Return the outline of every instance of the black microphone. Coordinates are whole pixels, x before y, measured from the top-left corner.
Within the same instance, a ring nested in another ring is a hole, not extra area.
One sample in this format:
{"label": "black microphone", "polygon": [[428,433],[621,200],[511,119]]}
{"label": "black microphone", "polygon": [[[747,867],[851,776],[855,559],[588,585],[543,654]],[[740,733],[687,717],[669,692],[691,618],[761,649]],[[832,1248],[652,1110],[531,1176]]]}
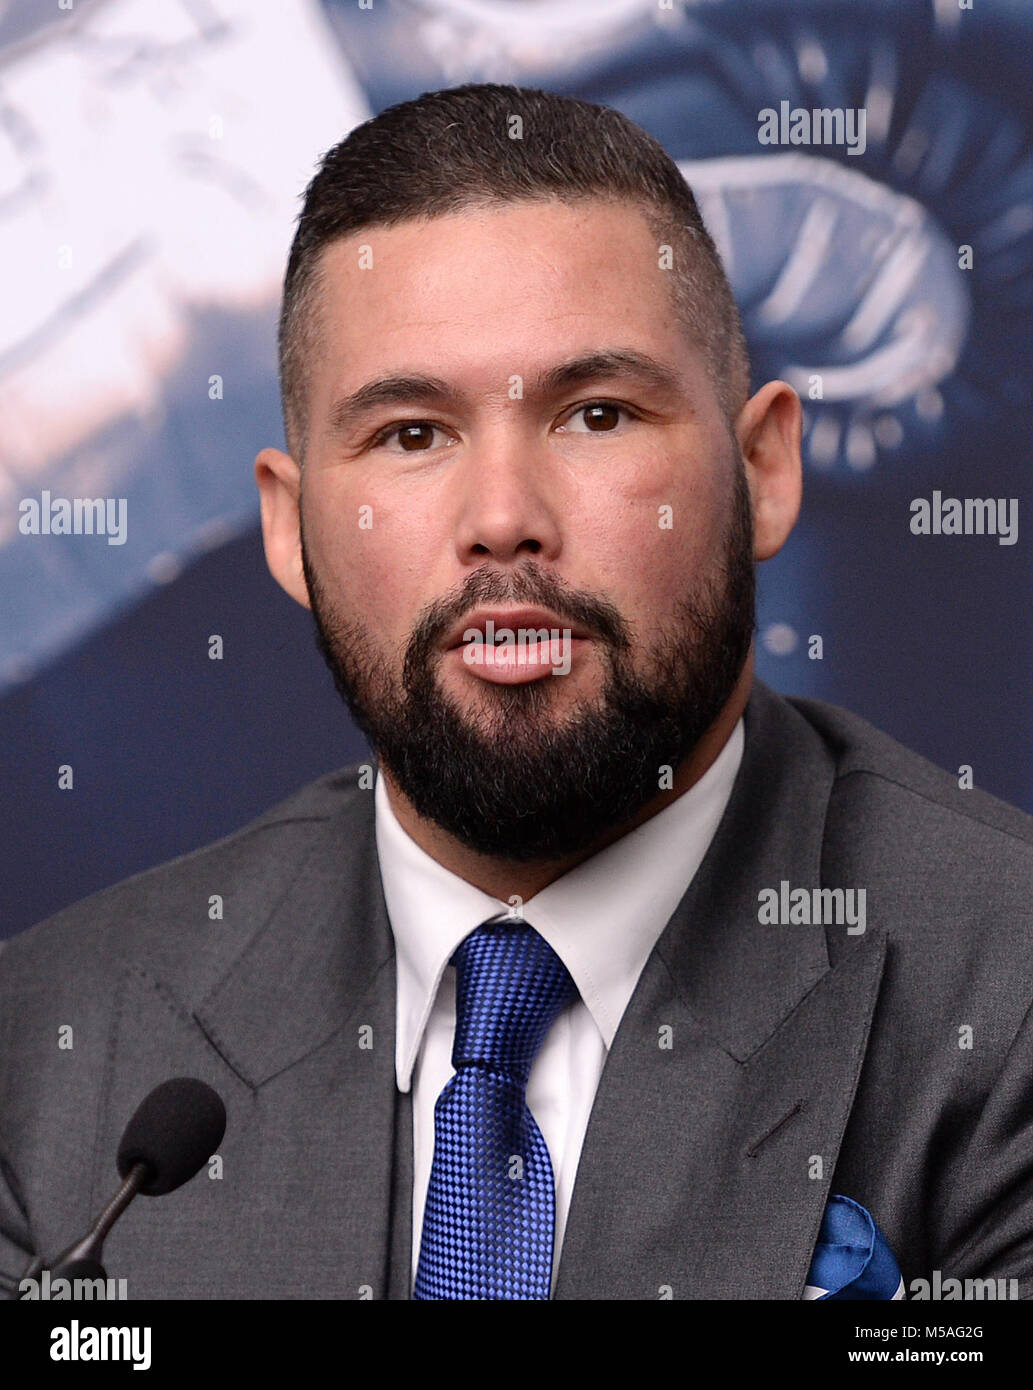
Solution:
{"label": "black microphone", "polygon": [[146,1195],[155,1196],[168,1193],[190,1180],[218,1148],[225,1134],[226,1110],[220,1097],[208,1084],[196,1079],[183,1077],[168,1080],[151,1091],[137,1109],[125,1129],[117,1155],[118,1172],[124,1179],[129,1177],[135,1165],[145,1163],[149,1171],[137,1190]]}
{"label": "black microphone", "polygon": [[[117,1171],[126,1180],[84,1237],[62,1253],[51,1268],[54,1278],[90,1277],[107,1278],[100,1259],[104,1241],[113,1224],[139,1192],[153,1197],[173,1191],[194,1177],[223,1140],[226,1124],[226,1111],[222,1099],[209,1085],[195,1078],[182,1077],[170,1079],[152,1090],[140,1104],[124,1130],[117,1154]],[[38,1256],[23,1277],[37,1278],[46,1262]]]}

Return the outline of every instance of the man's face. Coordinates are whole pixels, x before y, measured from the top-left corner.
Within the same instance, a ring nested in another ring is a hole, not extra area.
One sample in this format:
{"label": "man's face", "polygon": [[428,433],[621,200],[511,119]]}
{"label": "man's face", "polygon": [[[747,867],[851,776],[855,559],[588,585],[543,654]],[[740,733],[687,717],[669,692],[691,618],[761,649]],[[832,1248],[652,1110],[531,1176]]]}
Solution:
{"label": "man's face", "polygon": [[[304,572],[322,650],[343,695],[390,777],[417,811],[477,851],[515,861],[558,859],[588,846],[650,801],[722,711],[748,654],[753,628],[753,537],[744,467],[705,367],[677,318],[655,240],[637,208],[599,201],[573,206],[541,202],[507,205],[368,230],[323,251],[323,337],[310,379],[309,442],[300,499]],[[490,619],[497,628],[571,630],[570,647],[515,646],[505,664],[468,637]],[[435,378],[441,386],[410,384],[349,412],[339,405],[369,383],[395,377]]]}

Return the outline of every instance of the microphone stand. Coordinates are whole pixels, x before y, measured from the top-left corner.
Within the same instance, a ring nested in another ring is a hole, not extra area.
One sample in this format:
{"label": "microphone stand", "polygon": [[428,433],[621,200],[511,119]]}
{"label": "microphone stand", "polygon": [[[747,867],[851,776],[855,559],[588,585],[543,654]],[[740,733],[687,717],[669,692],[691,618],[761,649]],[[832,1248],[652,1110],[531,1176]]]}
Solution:
{"label": "microphone stand", "polygon": [[[151,1172],[150,1166],[141,1160],[133,1165],[119,1190],[105,1207],[87,1234],[60,1255],[51,1270],[54,1278],[107,1278],[106,1272],[100,1260],[104,1241],[114,1223],[135,1197]],[[37,1256],[22,1277],[37,1279],[47,1264],[42,1256]]]}

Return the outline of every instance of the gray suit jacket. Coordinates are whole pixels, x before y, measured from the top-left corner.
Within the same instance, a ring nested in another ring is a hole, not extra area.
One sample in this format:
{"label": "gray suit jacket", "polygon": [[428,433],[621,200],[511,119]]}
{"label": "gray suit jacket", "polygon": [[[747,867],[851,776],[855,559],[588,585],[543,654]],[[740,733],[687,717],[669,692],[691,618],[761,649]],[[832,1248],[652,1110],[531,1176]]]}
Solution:
{"label": "gray suit jacket", "polygon": [[[757,682],[747,710],[745,754],[728,807],[703,864],[648,960],[606,1060],[582,1152],[554,1295],[559,1299],[801,1298],[826,1199],[841,1192],[868,1207],[892,1246],[906,1282],[919,1277],[1017,1277],[1023,1297],[1033,1289],[1033,820],[937,769],[849,713],[818,702],[784,699]],[[0,955],[0,1286],[9,1297],[34,1250],[53,1257],[81,1234],[118,1184],[113,1158],[127,1118],[150,1087],[173,1075],[197,1075],[218,1089],[229,1110],[220,1177],[203,1172],[172,1195],[135,1201],[106,1243],[108,1273],[127,1279],[130,1298],[408,1298],[412,1115],[394,1079],[395,962],[374,847],[373,799],[352,768],[320,779],[229,838],[100,892],[7,943]],[[781,885],[865,888],[866,931],[852,935],[845,925],[761,924],[758,894]],[[223,899],[223,920],[209,920],[213,896]]]}

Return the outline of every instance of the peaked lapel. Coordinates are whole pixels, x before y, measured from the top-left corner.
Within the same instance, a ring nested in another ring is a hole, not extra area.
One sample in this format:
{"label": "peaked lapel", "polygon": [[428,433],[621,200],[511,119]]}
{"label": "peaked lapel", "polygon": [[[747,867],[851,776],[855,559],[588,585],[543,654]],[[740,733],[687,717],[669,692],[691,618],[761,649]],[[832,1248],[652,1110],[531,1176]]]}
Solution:
{"label": "peaked lapel", "polygon": [[[391,1232],[396,1109],[394,952],[375,848],[372,792],[348,792],[344,807],[326,820],[263,829],[264,840],[246,850],[240,888],[227,901],[227,921],[257,924],[216,983],[193,984],[199,996],[190,1007],[190,985],[159,980],[135,964],[126,970],[109,1054],[111,1063],[98,1156],[97,1195],[109,1196],[120,1129],[147,1090],[173,1074],[194,1074],[216,1086],[228,1111],[221,1182],[208,1181],[205,1173],[158,1203],[136,1202],[109,1238],[112,1267],[127,1274],[138,1297],[245,1297],[381,1298],[387,1296],[392,1242],[405,1241],[405,1228]],[[158,1245],[164,1264],[155,1275],[146,1251]],[[282,858],[298,851],[298,863],[285,872]],[[203,901],[215,885],[203,882],[198,890]]]}
{"label": "peaked lapel", "polygon": [[[554,1293],[556,1299],[801,1298],[865,1051],[886,948],[883,932],[868,922],[865,933],[849,937],[846,926],[766,925],[758,921],[758,893],[766,888],[864,887],[822,880],[823,832],[835,766],[822,740],[790,704],[756,681],[745,715],[746,749],[727,809],[701,867],[647,962],[607,1057],[582,1150]],[[831,968],[825,931],[838,934]]]}

